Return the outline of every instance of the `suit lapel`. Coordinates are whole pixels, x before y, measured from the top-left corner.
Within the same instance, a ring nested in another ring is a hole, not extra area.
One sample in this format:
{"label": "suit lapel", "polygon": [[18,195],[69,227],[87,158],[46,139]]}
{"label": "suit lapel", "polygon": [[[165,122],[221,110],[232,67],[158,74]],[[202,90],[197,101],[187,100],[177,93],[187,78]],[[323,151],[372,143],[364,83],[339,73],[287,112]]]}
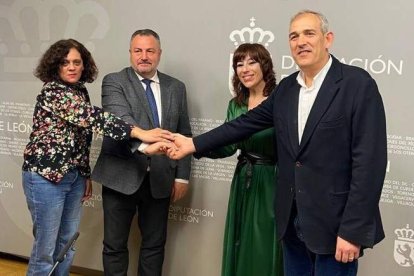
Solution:
{"label": "suit lapel", "polygon": [[161,102],[162,116],[161,123],[161,127],[166,128],[167,128],[166,123],[166,119],[170,111],[170,106],[172,94],[169,88],[170,86],[170,82],[163,76],[165,75],[158,71],[158,75],[160,83]]}
{"label": "suit lapel", "polygon": [[332,64],[324,80],[313,105],[307,120],[302,137],[300,145],[299,154],[303,151],[306,145],[309,141],[317,125],[322,117],[326,112],[336,95],[339,90],[339,86],[337,83],[342,77],[341,67],[338,60],[336,60],[332,55]]}
{"label": "suit lapel", "polygon": [[133,85],[134,91],[134,96],[136,96],[137,100],[137,104],[135,104],[131,105],[135,108],[143,108],[145,111],[153,127],[155,126],[150,106],[149,105],[148,100],[146,96],[145,91],[141,82],[133,69],[131,67],[129,68],[128,69],[128,77]]}
{"label": "suit lapel", "polygon": [[293,155],[296,156],[299,150],[298,126],[298,120],[297,116],[298,112],[298,108],[299,94],[300,88],[299,84],[295,81],[294,85],[291,87],[287,94],[289,98],[287,107],[289,116],[288,117],[288,130],[290,143],[293,151]]}

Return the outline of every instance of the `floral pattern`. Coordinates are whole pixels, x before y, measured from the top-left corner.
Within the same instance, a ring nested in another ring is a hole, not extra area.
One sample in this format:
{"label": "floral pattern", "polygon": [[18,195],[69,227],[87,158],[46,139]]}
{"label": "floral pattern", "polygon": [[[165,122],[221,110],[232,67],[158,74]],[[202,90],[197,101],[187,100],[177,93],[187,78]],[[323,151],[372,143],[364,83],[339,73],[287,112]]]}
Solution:
{"label": "floral pattern", "polygon": [[90,148],[93,131],[117,140],[129,139],[132,126],[98,107],[91,105],[87,90],[82,83],[69,85],[54,81],[45,84],[37,98],[33,116],[33,129],[30,135],[30,140],[25,149],[24,156],[23,170],[36,172],[53,182],[58,183],[67,172],[72,169],[78,169],[82,176],[89,177],[91,172],[89,161]]}

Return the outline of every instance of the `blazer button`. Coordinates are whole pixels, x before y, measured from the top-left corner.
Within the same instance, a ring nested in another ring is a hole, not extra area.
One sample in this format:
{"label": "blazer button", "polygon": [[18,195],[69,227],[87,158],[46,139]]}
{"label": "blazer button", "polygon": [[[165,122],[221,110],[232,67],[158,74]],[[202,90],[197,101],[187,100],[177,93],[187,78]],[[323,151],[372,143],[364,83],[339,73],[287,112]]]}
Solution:
{"label": "blazer button", "polygon": [[302,166],[301,162],[297,161],[296,163],[296,167],[301,167]]}

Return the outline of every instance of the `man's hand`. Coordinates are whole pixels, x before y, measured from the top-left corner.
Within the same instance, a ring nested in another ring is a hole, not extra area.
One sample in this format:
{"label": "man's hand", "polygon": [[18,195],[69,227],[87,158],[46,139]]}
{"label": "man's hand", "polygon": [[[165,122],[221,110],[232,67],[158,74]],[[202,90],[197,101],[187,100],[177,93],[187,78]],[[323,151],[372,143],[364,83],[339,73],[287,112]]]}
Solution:
{"label": "man's hand", "polygon": [[144,148],[143,153],[147,155],[157,155],[166,154],[167,150],[168,150],[171,148],[175,149],[176,148],[174,143],[170,142],[157,142],[150,144]]}
{"label": "man's hand", "polygon": [[188,190],[189,184],[187,183],[174,182],[172,189],[171,197],[171,201],[174,202],[178,201],[179,200],[184,197]]}
{"label": "man's hand", "polygon": [[150,130],[144,130],[138,127],[134,127],[131,131],[131,137],[136,138],[146,143],[162,142],[173,141],[173,136],[171,132],[170,131],[159,128],[155,128]]}
{"label": "man's hand", "polygon": [[92,194],[92,180],[89,178],[86,179],[84,195],[81,200],[82,202],[86,201],[91,198]]}
{"label": "man's hand", "polygon": [[195,146],[194,146],[192,138],[181,135],[181,134],[177,133],[173,134],[174,139],[173,141],[176,147],[172,147],[168,149],[167,154],[169,158],[177,160],[184,158],[186,156],[195,152]]}
{"label": "man's hand", "polygon": [[347,262],[352,262],[357,259],[358,259],[360,252],[361,247],[362,246],[353,244],[345,240],[338,236],[337,239],[336,249],[335,258],[338,262],[349,263]]}

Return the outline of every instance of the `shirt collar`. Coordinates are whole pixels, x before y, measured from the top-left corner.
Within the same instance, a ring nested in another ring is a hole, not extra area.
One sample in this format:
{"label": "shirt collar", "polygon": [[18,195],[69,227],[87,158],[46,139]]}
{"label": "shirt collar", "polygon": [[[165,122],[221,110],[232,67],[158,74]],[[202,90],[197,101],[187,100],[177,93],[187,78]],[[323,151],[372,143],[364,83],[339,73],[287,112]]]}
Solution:
{"label": "shirt collar", "polygon": [[328,61],[325,65],[313,79],[313,82],[311,87],[306,87],[305,81],[303,77],[303,71],[300,71],[296,78],[296,79],[300,86],[306,89],[313,89],[320,86],[325,78],[331,66],[332,62],[332,58],[330,55]]}
{"label": "shirt collar", "polygon": [[[159,82],[158,71],[156,71],[156,72],[152,78],[149,79],[151,80],[155,83],[159,84]],[[146,78],[144,78],[140,75],[134,70],[135,73],[141,82],[144,79]]]}

